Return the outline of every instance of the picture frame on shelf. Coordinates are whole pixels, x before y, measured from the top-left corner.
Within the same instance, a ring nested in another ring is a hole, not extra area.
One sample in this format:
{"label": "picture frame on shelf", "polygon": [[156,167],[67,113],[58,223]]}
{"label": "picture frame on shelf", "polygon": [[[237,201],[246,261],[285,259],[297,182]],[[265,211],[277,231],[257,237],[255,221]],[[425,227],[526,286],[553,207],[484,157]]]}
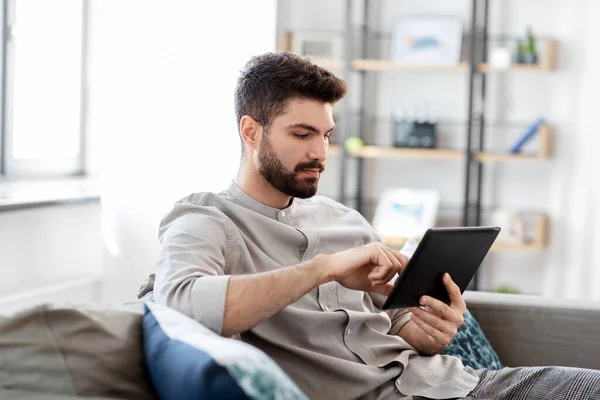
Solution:
{"label": "picture frame on shelf", "polygon": [[411,65],[436,66],[454,66],[460,63],[463,41],[463,24],[461,18],[450,16],[413,15],[397,17],[392,24],[390,51],[390,58],[392,62]]}
{"label": "picture frame on shelf", "polygon": [[289,32],[288,41],[289,45],[286,51],[290,51],[296,54],[313,58],[322,59],[343,59],[343,39],[338,35],[333,34],[329,32],[319,31],[301,31]]}
{"label": "picture frame on shelf", "polygon": [[404,188],[387,188],[382,193],[377,204],[373,220],[373,227],[381,237],[404,238],[419,237],[423,235],[427,229],[435,226],[440,202],[440,195],[438,191],[426,189]]}

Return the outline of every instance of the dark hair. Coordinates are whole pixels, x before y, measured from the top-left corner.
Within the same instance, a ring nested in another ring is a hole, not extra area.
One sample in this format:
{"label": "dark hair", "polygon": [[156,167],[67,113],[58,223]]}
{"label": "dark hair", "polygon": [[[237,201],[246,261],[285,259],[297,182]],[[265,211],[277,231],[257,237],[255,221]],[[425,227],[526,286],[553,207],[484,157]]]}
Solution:
{"label": "dark hair", "polygon": [[238,125],[243,115],[248,115],[267,128],[275,117],[283,113],[290,99],[304,98],[334,104],[344,96],[347,88],[346,82],[329,71],[314,64],[308,59],[289,52],[270,53],[252,57],[242,71],[237,83],[235,94],[235,109]]}

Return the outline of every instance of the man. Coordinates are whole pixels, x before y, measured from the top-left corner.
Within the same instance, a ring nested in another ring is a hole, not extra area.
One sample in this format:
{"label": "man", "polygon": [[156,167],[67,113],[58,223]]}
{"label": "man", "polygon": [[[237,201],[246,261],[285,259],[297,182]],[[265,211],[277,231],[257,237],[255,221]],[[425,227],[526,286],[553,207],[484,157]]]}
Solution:
{"label": "man", "polygon": [[[196,193],[181,200],[163,220],[160,229],[160,255],[156,267],[155,300],[181,311],[224,336],[237,336],[268,353],[312,399],[495,398],[517,394],[516,399],[535,394],[539,398],[565,398],[566,394],[600,396],[600,378],[596,371],[569,369],[506,369],[499,372],[472,369],[464,366],[458,358],[438,354],[455,336],[466,307],[459,289],[448,275],[443,278],[451,299],[449,306],[433,298],[422,298],[423,308],[383,311],[381,307],[392,286],[391,279],[407,264],[407,256],[382,244],[370,225],[359,213],[325,197],[316,196],[319,178],[325,167],[329,138],[334,130],[332,108],[346,93],[346,82],[303,58],[287,53],[269,53],[252,58],[240,76],[235,94],[235,106],[243,153],[238,175],[226,190],[220,193]],[[585,377],[586,385],[572,383]]]}

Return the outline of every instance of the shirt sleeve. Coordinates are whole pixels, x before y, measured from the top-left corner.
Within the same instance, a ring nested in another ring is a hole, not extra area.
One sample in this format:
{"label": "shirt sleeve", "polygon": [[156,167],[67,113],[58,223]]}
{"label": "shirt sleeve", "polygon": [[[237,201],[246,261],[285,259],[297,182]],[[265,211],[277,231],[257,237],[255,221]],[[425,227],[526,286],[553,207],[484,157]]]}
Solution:
{"label": "shirt sleeve", "polygon": [[403,326],[411,320],[409,310],[405,308],[398,309],[382,310],[382,307],[387,297],[378,293],[368,293],[376,309],[385,312],[389,316],[391,323],[391,327],[387,334],[393,335],[397,335]]}
{"label": "shirt sleeve", "polygon": [[161,226],[161,236],[158,260],[156,267],[155,301],[164,304],[194,319],[220,335],[222,328],[226,294],[230,276],[226,274],[226,259],[228,240],[225,217],[217,210],[210,207],[196,207],[193,212],[186,212],[168,216]]}

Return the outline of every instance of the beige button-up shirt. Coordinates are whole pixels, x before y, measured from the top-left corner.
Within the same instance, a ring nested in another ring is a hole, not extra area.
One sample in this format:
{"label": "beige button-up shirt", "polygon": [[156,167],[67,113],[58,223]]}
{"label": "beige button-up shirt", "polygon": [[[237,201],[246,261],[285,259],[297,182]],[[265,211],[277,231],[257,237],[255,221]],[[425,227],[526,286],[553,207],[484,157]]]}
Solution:
{"label": "beige button-up shirt", "polygon": [[[217,333],[221,332],[228,279],[231,275],[257,273],[294,265],[313,258],[318,254],[328,254],[380,240],[371,226],[359,213],[325,197],[318,196],[308,199],[294,199],[291,206],[282,210],[267,206],[251,198],[232,182],[228,189],[220,193],[203,193],[193,194],[176,203],[173,210],[162,220],[160,228],[160,252],[156,268],[155,300],[174,308],[202,323]],[[422,356],[397,334],[403,325],[410,320],[407,310],[382,311],[381,307],[385,299],[382,295],[347,289],[336,282],[329,282],[316,288],[254,328],[241,334],[241,339],[263,350],[277,362],[311,399],[376,399],[383,385],[394,385],[400,395],[418,395],[438,399],[466,396],[477,384],[478,378],[473,370],[454,357],[438,355]]]}

